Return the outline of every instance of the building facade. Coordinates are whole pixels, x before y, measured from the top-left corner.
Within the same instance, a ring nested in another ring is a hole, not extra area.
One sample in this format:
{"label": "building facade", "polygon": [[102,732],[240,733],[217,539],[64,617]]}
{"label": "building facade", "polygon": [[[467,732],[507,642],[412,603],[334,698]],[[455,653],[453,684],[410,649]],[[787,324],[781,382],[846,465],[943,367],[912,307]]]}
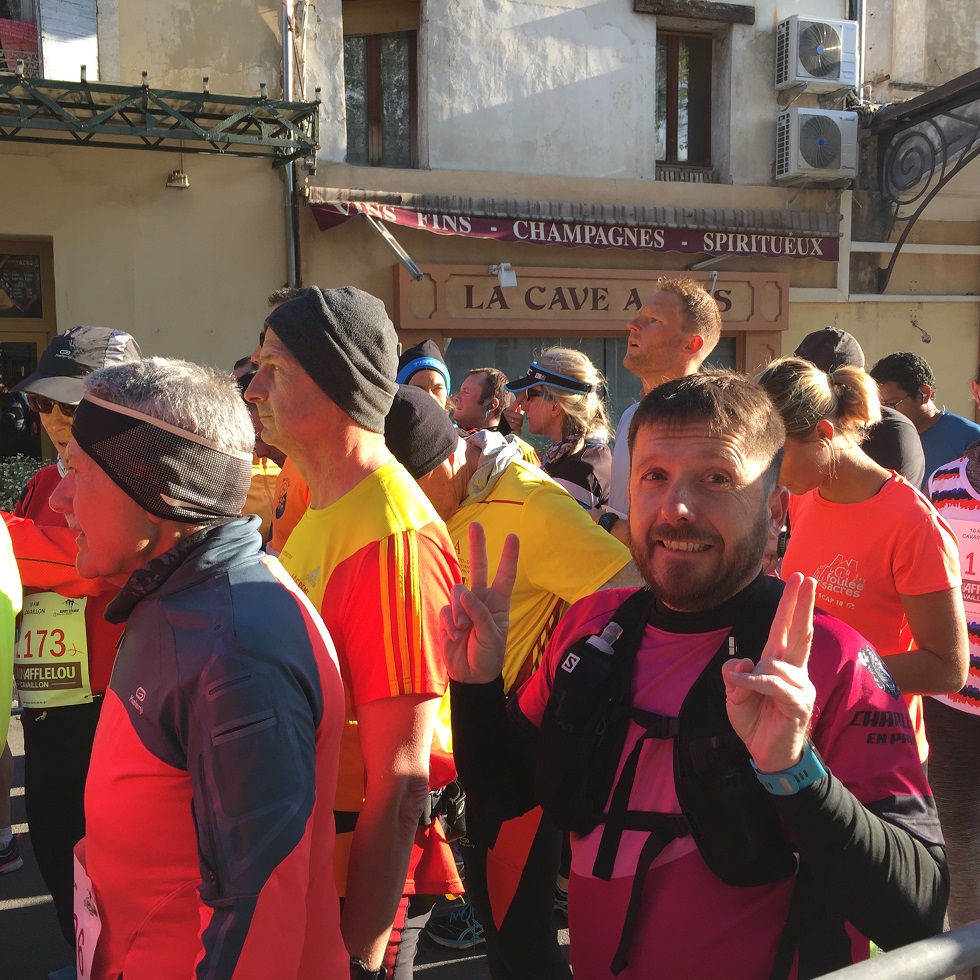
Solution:
{"label": "building facade", "polygon": [[[870,361],[894,350],[917,350],[937,374],[940,402],[972,418],[969,382],[976,368],[980,306],[980,188],[969,166],[942,186],[913,222],[882,186],[875,120],[879,103],[924,98],[977,66],[980,40],[970,0],[931,5],[918,0],[725,3],[676,0],[321,0],[316,5],[292,0],[286,15],[275,2],[156,0],[100,3],[94,23],[78,0],[4,0],[6,13],[32,14],[43,77],[84,52],[87,78],[130,86],[190,95],[202,91],[258,99],[320,100],[317,153],[292,165],[202,152],[174,138],[154,152],[25,142],[0,118],[0,249],[14,256],[42,252],[48,293],[41,333],[89,321],[132,329],[146,350],[228,365],[251,345],[269,291],[287,281],[358,286],[383,297],[406,345],[428,336],[441,342],[453,372],[490,364],[521,372],[536,349],[560,341],[582,346],[607,374],[617,413],[637,395],[635,380],[620,367],[626,323],[658,275],[690,272],[716,291],[726,325],[717,361],[752,371],[817,327],[833,324],[858,336]],[[32,324],[0,311],[0,331],[24,344]],[[72,32],[48,27],[70,6],[86,24]],[[856,32],[837,47],[819,25]],[[906,226],[910,229],[882,287],[882,275]],[[175,168],[187,175],[189,187],[166,186]],[[795,15],[791,48],[776,42]]]}

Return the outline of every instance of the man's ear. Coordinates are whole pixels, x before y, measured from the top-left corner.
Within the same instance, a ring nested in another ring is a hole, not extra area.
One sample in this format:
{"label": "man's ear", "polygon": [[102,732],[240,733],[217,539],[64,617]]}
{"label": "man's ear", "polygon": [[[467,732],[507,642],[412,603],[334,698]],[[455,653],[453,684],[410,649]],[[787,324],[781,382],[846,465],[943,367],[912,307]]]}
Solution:
{"label": "man's ear", "polygon": [[785,524],[789,506],[790,492],[786,487],[777,484],[771,492],[769,500],[769,519],[770,537],[774,538],[778,536]]}
{"label": "man's ear", "polygon": [[489,414],[497,414],[501,407],[500,399],[492,395],[489,401]]}
{"label": "man's ear", "polygon": [[934,389],[931,385],[925,384],[920,387],[919,392],[922,403],[928,402],[932,397],[934,393]]}
{"label": "man's ear", "polygon": [[684,348],[687,351],[692,355],[695,355],[701,351],[704,345],[704,338],[698,334],[694,334],[689,339]]}

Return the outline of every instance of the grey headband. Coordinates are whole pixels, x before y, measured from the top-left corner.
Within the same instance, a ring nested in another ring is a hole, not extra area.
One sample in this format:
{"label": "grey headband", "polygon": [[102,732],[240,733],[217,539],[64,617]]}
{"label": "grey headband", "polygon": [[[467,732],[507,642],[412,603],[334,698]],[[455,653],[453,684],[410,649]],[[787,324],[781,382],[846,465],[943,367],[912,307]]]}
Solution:
{"label": "grey headband", "polygon": [[226,451],[200,436],[134,410],[85,394],[73,418],[72,434],[79,447],[133,500],[144,510],[163,519],[189,523],[206,523],[240,516],[251,481],[252,454]]}

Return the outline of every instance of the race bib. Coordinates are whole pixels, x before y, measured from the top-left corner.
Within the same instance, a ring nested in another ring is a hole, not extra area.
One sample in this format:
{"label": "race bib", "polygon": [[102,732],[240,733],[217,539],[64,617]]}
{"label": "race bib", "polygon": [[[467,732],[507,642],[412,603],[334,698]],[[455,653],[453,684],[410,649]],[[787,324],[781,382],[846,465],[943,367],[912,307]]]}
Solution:
{"label": "race bib", "polygon": [[90,682],[85,617],[86,598],[73,599],[49,592],[25,596],[23,609],[18,619],[14,667],[15,682],[23,706],[35,709],[90,703],[93,699]]}
{"label": "race bib", "polygon": [[76,852],[74,856],[74,921],[76,945],[76,969],[79,980],[88,980],[92,975],[92,967],[96,946],[101,930],[101,921],[96,903],[93,885]]}

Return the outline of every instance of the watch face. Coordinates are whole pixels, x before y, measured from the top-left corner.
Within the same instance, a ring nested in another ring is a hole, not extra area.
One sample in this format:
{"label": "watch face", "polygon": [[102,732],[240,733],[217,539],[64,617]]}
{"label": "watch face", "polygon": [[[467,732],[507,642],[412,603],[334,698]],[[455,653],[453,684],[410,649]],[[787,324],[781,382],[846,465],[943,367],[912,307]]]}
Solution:
{"label": "watch face", "polygon": [[618,516],[610,513],[606,513],[601,515],[598,521],[599,526],[608,532],[609,532],[618,520]]}

